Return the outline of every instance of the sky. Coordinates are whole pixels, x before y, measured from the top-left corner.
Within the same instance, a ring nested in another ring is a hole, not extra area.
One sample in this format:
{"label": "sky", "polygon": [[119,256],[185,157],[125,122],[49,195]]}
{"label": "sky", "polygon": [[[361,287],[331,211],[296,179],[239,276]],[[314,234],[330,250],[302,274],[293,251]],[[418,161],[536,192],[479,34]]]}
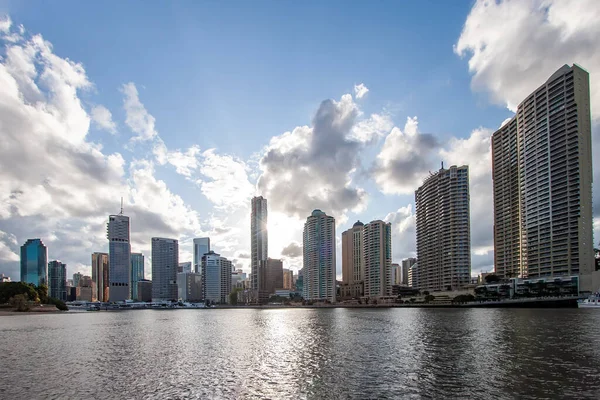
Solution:
{"label": "sky", "polygon": [[[146,277],[151,278],[151,236],[178,238],[181,262],[192,261],[192,238],[210,236],[213,249],[249,273],[250,266],[250,199],[257,194],[267,197],[269,206],[269,257],[284,259],[284,268],[301,269],[302,225],[314,208],[336,217],[337,273],[341,276],[341,233],[356,222],[380,219],[391,222],[393,263],[416,255],[414,190],[441,165],[469,165],[470,183],[472,274],[493,270],[493,207],[490,136],[514,112],[518,103],[563,65],[576,63],[590,72],[594,160],[600,157],[600,3],[596,0],[449,1],[245,1],[111,2],[39,1],[34,4],[0,0],[0,272],[18,281],[20,247],[28,238],[41,238],[48,247],[49,259],[66,262],[68,273],[91,274],[91,252],[107,251],[106,224],[109,214],[118,214],[123,196],[125,214],[131,217],[132,251],[146,254]],[[595,244],[600,240],[600,190],[594,185]],[[594,163],[594,178],[600,179],[600,162]]]}

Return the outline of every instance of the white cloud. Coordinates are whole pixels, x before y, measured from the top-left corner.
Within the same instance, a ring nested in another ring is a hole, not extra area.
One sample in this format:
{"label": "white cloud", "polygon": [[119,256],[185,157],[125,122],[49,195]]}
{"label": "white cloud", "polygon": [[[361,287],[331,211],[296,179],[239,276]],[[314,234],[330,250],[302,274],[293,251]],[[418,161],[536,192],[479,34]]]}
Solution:
{"label": "white cloud", "polygon": [[355,97],[356,99],[360,99],[364,97],[369,91],[369,89],[362,83],[361,83],[357,85],[354,85],[354,89]]}
{"label": "white cloud", "polygon": [[393,128],[387,137],[378,155],[371,172],[374,179],[383,193],[412,194],[422,181],[434,163],[431,158],[438,147],[437,139],[433,135],[419,133],[417,117],[408,117],[403,131],[396,127]]}
{"label": "white cloud", "polygon": [[260,193],[269,199],[271,209],[302,219],[306,217],[314,208],[319,208],[338,219],[342,219],[348,210],[359,211],[365,207],[367,200],[367,193],[361,188],[351,185],[351,175],[360,165],[360,153],[365,147],[365,143],[354,139],[354,132],[360,112],[351,95],[345,94],[339,101],[327,100],[322,102],[313,119],[312,126],[300,126],[291,131],[271,139],[260,162],[261,174],[256,185]]}
{"label": "white cloud", "polygon": [[106,221],[109,214],[118,212],[120,196],[125,198],[125,211],[132,218],[131,227],[133,249],[149,255],[150,239],[153,234],[184,239],[202,233],[199,216],[178,196],[169,189],[164,181],[155,178],[152,161],[138,160],[128,165],[120,153],[104,154],[101,145],[88,140],[90,117],[82,106],[79,93],[92,87],[82,65],[54,54],[51,45],[38,34],[26,39],[21,32],[19,39],[7,41],[0,35],[6,54],[0,61],[0,178],[0,271],[19,279],[18,248],[26,239],[39,237],[47,244],[50,258],[65,261],[71,274],[78,269],[89,270],[90,254],[94,251],[106,251],[108,246],[106,238]]}
{"label": "white cloud", "polygon": [[398,263],[403,259],[410,257],[414,257],[416,254],[416,216],[413,210],[413,204],[408,204],[408,205],[401,207],[395,212],[388,213],[384,220],[386,222],[392,222],[392,258],[394,263]]}
{"label": "white cloud", "polygon": [[165,144],[161,138],[157,137],[154,144],[153,151],[157,161],[161,165],[168,163],[175,167],[177,173],[189,178],[200,166],[200,162],[198,158],[201,153],[200,147],[196,145],[190,147],[184,153],[180,150],[168,150]]}
{"label": "white cloud", "polygon": [[352,129],[350,137],[352,139],[364,143],[368,143],[374,139],[382,137],[390,132],[394,125],[390,115],[386,114],[380,114],[374,113],[367,119],[357,122]]}
{"label": "white cloud", "polygon": [[112,119],[112,115],[110,111],[105,107],[101,105],[96,105],[92,107],[91,112],[92,121],[100,128],[105,130],[113,134],[116,133],[116,124]]}
{"label": "white cloud", "polygon": [[229,155],[218,155],[214,149],[210,149],[202,153],[202,160],[199,172],[206,178],[200,179],[197,182],[201,188],[202,193],[219,209],[227,209],[233,207],[248,207],[251,198],[255,191],[254,186],[248,181],[248,169],[245,163],[241,160]]}
{"label": "white cloud", "polygon": [[10,32],[10,29],[12,25],[12,22],[9,16],[7,15],[4,16],[0,15],[0,32],[5,33],[5,34]]}
{"label": "white cloud", "polygon": [[131,141],[145,141],[150,140],[157,136],[158,134],[155,128],[155,119],[146,109],[139,99],[138,91],[136,86],[133,82],[129,82],[121,87],[121,91],[124,95],[124,108],[126,112],[126,123],[133,132],[137,134],[136,136],[132,137]]}
{"label": "white cloud", "polygon": [[[564,64],[577,63],[588,70],[592,77],[600,75],[600,22],[600,3],[596,0],[538,0],[516,1],[495,1],[477,0],[466,20],[463,30],[454,48],[457,55],[469,57],[469,70],[473,74],[472,85],[474,90],[488,92],[494,102],[506,104],[508,108],[514,111],[519,103]],[[600,80],[592,79],[591,91],[592,104],[600,105]],[[593,116],[596,120],[600,118],[600,107],[592,107]]]}

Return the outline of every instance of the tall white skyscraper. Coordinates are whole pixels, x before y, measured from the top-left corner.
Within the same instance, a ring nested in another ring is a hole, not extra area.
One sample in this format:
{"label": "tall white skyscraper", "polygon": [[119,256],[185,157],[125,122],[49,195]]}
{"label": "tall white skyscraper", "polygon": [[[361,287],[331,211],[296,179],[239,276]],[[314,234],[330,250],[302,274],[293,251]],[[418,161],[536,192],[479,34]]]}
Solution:
{"label": "tall white skyscraper", "polygon": [[303,237],[303,296],[306,300],[319,301],[329,301],[333,303],[336,301],[336,249],[335,226],[335,219],[320,210],[314,210],[307,220],[304,226]]}
{"label": "tall white skyscraper", "polygon": [[413,287],[430,290],[456,290],[470,284],[471,272],[470,229],[470,211],[468,166],[452,166],[448,169],[444,169],[443,165],[439,171],[429,176],[415,192],[416,208],[416,236],[418,267],[417,275],[418,281],[413,278]]}
{"label": "tall white skyscraper", "polygon": [[211,251],[210,242],[210,237],[204,237],[202,238],[195,238],[193,241],[193,271],[196,273],[201,273],[202,256],[207,253]]}
{"label": "tall white skyscraper", "polygon": [[226,258],[212,251],[202,256],[202,275],[203,291],[205,299],[215,303],[226,304],[229,302],[229,294],[231,293],[232,281],[232,263]]}
{"label": "tall white skyscraper", "polygon": [[152,301],[169,301],[178,299],[177,270],[179,262],[178,253],[178,240],[174,239],[162,238],[153,237],[152,240]]}
{"label": "tall white skyscraper", "polygon": [[116,215],[110,215],[107,230],[107,237],[109,241],[109,290],[110,302],[123,301],[131,298],[131,287],[130,283],[131,273],[131,257],[130,234],[130,222],[129,217],[122,214]]}
{"label": "tall white skyscraper", "polygon": [[[494,223],[495,273],[503,277],[526,277],[530,278],[569,275],[591,276],[594,269],[592,204],[592,166],[589,74],[577,65],[564,65],[519,105],[515,116],[492,135],[494,200]],[[581,279],[581,290],[595,290],[587,279]]]}
{"label": "tall white skyscraper", "polygon": [[253,197],[251,201],[251,286],[257,300],[263,302],[268,298],[268,294],[261,284],[266,280],[262,276],[265,272],[268,255],[267,204],[267,199],[261,197]]}
{"label": "tall white skyscraper", "polygon": [[344,284],[352,285],[364,281],[364,258],[363,254],[364,248],[363,244],[364,224],[358,220],[352,227],[342,233],[342,280]]}
{"label": "tall white skyscraper", "polygon": [[409,269],[416,263],[417,259],[415,258],[409,258],[402,260],[402,271],[401,273],[402,277],[401,284],[405,285],[409,285]]}
{"label": "tall white skyscraper", "polygon": [[391,295],[392,278],[391,261],[392,256],[391,245],[391,223],[386,223],[380,220],[376,220],[364,225],[363,247],[364,261],[364,296],[374,298]]}

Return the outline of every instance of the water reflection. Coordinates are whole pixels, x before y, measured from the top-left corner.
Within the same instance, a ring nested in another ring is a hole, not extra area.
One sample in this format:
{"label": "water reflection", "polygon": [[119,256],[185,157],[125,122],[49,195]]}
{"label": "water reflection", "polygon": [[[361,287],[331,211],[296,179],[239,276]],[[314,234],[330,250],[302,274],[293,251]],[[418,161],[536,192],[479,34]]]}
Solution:
{"label": "water reflection", "polygon": [[3,317],[0,321],[4,352],[0,370],[0,398],[14,399],[29,398],[202,398],[342,399],[449,398],[600,398],[600,314],[589,310],[371,309],[305,309],[259,310],[199,310],[107,312],[71,315],[30,315]]}

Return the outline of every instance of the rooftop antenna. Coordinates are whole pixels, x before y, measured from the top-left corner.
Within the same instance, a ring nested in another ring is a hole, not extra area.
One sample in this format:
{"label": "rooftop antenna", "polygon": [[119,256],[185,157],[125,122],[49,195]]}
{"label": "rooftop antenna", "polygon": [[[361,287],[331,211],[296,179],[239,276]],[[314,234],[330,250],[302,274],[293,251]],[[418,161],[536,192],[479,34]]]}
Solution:
{"label": "rooftop antenna", "polygon": [[123,197],[121,197],[121,204],[120,215],[123,215]]}
{"label": "rooftop antenna", "polygon": [[442,160],[441,163],[441,169],[444,169],[444,165]]}

